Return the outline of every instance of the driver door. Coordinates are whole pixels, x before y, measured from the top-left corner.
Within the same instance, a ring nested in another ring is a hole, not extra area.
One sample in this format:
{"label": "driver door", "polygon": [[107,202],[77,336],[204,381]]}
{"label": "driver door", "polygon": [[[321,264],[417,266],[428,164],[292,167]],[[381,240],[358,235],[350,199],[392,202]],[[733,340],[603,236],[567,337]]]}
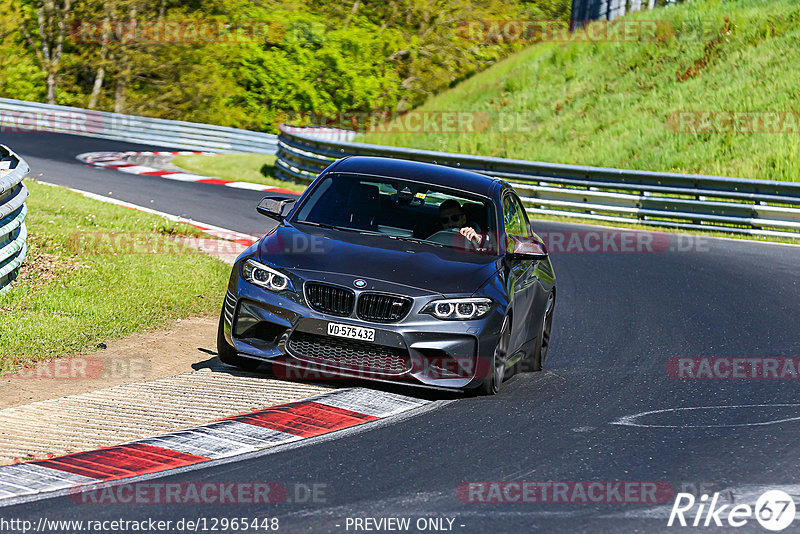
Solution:
{"label": "driver door", "polygon": [[[513,315],[510,343],[510,354],[518,350],[530,339],[530,312],[534,301],[536,288],[535,261],[520,259],[510,259],[507,255],[507,288],[508,294],[511,299],[511,307]],[[507,191],[503,198],[503,216],[506,253],[515,251],[516,242],[513,236],[532,237],[527,216],[519,200],[513,192]]]}

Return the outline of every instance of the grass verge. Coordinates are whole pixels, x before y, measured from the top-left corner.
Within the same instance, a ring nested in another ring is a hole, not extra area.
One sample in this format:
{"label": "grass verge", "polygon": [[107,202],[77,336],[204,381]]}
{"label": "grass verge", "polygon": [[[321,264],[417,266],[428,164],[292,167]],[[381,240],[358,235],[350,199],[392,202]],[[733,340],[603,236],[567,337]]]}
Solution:
{"label": "grass verge", "polygon": [[[230,268],[220,261],[192,249],[162,246],[176,236],[201,237],[201,232],[193,227],[164,219],[160,217],[89,199],[59,187],[47,186],[27,179],[31,195],[28,201],[29,213],[27,221],[29,254],[20,276],[10,291],[0,297],[0,375],[17,370],[20,366],[55,357],[70,355],[95,347],[98,343],[162,325],[172,320],[197,315],[219,314]],[[148,241],[159,246],[151,248],[129,247],[131,236],[147,236]],[[102,236],[106,245],[87,249],[87,242],[99,242]]]}
{"label": "grass verge", "polygon": [[[173,160],[173,164],[190,172],[202,175],[218,177],[223,179],[247,182],[283,188],[302,192],[306,186],[284,181],[275,177],[273,172],[276,156],[261,154],[222,154],[212,156],[198,155],[178,156]],[[261,170],[265,165],[270,177],[263,175]]]}

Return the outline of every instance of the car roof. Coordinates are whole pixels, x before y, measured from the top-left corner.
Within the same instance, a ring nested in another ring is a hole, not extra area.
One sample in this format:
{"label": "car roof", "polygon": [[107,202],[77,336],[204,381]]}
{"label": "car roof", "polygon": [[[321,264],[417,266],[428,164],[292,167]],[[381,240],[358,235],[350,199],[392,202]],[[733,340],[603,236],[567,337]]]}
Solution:
{"label": "car roof", "polygon": [[504,185],[504,181],[474,172],[442,165],[423,163],[400,159],[366,156],[351,156],[339,161],[330,172],[339,173],[345,172],[405,179],[456,189],[489,197],[495,184]]}

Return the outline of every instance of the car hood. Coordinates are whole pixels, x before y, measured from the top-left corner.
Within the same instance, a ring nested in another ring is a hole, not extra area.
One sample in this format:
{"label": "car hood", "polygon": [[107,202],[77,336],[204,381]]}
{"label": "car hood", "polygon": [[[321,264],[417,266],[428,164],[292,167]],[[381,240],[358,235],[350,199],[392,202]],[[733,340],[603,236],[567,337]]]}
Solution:
{"label": "car hood", "polygon": [[384,236],[298,225],[303,229],[285,223],[263,238],[258,245],[260,261],[290,272],[306,280],[310,279],[331,282],[353,287],[354,279],[363,278],[368,284],[364,289],[400,292],[408,294],[472,294],[500,268],[499,256],[468,252],[423,243],[397,240]]}

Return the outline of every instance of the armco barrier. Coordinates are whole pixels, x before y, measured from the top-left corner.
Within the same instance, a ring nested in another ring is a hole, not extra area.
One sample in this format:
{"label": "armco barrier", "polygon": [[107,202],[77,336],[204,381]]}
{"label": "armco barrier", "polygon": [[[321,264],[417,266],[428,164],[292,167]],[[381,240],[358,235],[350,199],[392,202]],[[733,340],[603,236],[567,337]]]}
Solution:
{"label": "armco barrier", "polygon": [[71,107],[0,98],[0,130],[7,129],[16,131],[53,132],[109,139],[191,150],[223,152],[244,152],[274,154],[276,149],[277,135],[219,126],[104,112]]}
{"label": "armco barrier", "polygon": [[0,294],[8,289],[10,283],[17,277],[20,267],[26,256],[27,250],[26,246],[27,230],[24,222],[27,214],[27,208],[25,201],[28,196],[28,190],[22,182],[29,171],[28,165],[6,147],[0,144]]}
{"label": "armco barrier", "polygon": [[573,26],[583,26],[587,21],[598,20],[614,20],[625,15],[626,13],[648,9],[653,9],[660,5],[669,5],[685,1],[683,0],[577,0],[572,0],[571,21]]}
{"label": "armco barrier", "polygon": [[800,238],[800,183],[758,180],[701,175],[642,171],[556,164],[356,143],[316,139],[282,125],[278,141],[276,172],[280,178],[306,184],[336,159],[351,155],[364,155],[399,158],[456,167],[504,179],[517,190],[529,213],[553,215],[603,221],[638,223],[685,229],[711,230],[757,235]]}

